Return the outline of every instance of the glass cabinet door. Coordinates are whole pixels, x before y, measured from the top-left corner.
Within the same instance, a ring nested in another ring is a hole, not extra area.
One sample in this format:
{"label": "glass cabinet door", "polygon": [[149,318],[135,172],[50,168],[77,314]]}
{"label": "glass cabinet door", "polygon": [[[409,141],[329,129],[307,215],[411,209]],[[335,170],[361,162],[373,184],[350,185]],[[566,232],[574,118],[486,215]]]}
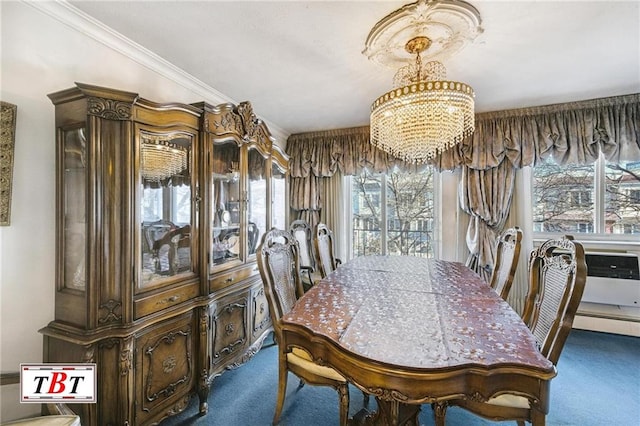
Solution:
{"label": "glass cabinet door", "polygon": [[192,149],[194,136],[188,133],[178,132],[170,134],[153,132],[144,130],[139,133],[140,154],[141,210],[142,221],[140,242],[141,250],[142,278],[140,288],[151,287],[169,278],[188,273],[192,271],[192,194],[191,178],[192,174]]}
{"label": "glass cabinet door", "polygon": [[248,199],[247,208],[248,222],[247,226],[248,252],[249,255],[255,254],[258,245],[262,235],[267,231],[267,186],[266,173],[268,169],[266,164],[267,160],[256,148],[250,147],[248,150]]}
{"label": "glass cabinet door", "polygon": [[63,180],[62,184],[64,221],[63,225],[64,263],[62,282],[64,288],[79,290],[85,290],[86,284],[86,235],[87,231],[86,222],[86,213],[87,151],[84,127],[64,130],[62,135],[63,151]]}
{"label": "glass cabinet door", "polygon": [[238,261],[241,255],[242,241],[240,231],[240,225],[242,218],[240,191],[240,148],[235,141],[214,142],[212,164],[211,199],[210,214],[211,220],[210,263],[213,267]]}
{"label": "glass cabinet door", "polygon": [[286,171],[278,164],[274,161],[272,163],[271,184],[272,221],[271,226],[280,229],[287,229],[286,218],[287,210],[286,195]]}

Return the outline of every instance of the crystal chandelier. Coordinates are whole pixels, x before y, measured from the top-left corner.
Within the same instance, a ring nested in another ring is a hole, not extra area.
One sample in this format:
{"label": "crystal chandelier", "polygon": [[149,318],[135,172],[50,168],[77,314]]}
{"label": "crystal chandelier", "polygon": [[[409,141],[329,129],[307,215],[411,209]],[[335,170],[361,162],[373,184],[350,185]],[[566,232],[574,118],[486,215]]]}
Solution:
{"label": "crystal chandelier", "polygon": [[[410,59],[416,62],[400,67],[394,78],[394,89],[377,98],[371,106],[370,139],[372,144],[398,158],[411,163],[424,163],[460,142],[474,131],[474,91],[469,85],[447,79],[445,66],[439,60],[432,60],[423,64],[423,53],[435,59],[439,59],[459,49],[481,32],[479,12],[469,4],[461,1],[422,0],[397,10],[376,24],[369,35],[364,53],[372,59],[384,64],[395,66]],[[400,44],[405,52],[398,53]]]}
{"label": "crystal chandelier", "polygon": [[160,182],[182,172],[187,166],[187,152],[186,148],[175,143],[164,137],[146,134],[141,137],[141,173],[143,178],[148,181]]}

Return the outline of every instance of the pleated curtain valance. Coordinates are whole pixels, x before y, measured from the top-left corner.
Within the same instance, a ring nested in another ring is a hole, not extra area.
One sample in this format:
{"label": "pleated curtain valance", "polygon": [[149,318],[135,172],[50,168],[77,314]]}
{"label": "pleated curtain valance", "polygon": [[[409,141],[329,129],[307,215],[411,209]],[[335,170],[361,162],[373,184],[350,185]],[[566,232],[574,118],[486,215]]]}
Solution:
{"label": "pleated curtain valance", "polygon": [[[593,162],[601,152],[612,162],[640,160],[640,93],[621,96],[552,105],[477,114],[475,131],[471,137],[432,160],[430,164],[439,170],[450,170],[463,166],[481,170],[496,167],[506,158],[516,168],[533,165],[551,155],[559,164],[583,164]],[[369,142],[369,126],[296,134],[288,138],[286,150],[292,160],[291,177],[305,177],[311,174],[317,177],[330,177],[338,169],[345,175],[359,174],[365,167],[373,172],[387,172],[397,167],[404,170],[419,170],[420,166],[409,165],[372,146]]]}
{"label": "pleated curtain valance", "polygon": [[557,164],[586,164],[594,162],[602,151],[608,161],[615,162],[640,160],[640,93],[592,100],[480,114],[476,115],[476,128],[473,135],[459,146],[445,153],[439,161],[443,169],[450,169],[462,165],[475,169],[485,169],[496,167],[505,159],[517,168],[534,165],[551,155]]}

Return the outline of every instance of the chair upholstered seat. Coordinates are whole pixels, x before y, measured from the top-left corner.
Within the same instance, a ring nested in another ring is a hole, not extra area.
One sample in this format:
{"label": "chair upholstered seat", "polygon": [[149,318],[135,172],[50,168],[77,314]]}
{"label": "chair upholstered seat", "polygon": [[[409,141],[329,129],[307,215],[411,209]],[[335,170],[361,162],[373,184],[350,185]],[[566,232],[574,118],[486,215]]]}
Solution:
{"label": "chair upholstered seat", "polygon": [[335,370],[333,368],[320,365],[315,363],[307,352],[298,348],[293,348],[292,352],[287,353],[287,363],[298,366],[316,375],[337,381],[347,382],[345,378]]}
{"label": "chair upholstered seat", "polygon": [[508,407],[528,409],[530,408],[530,404],[529,400],[525,397],[517,395],[511,394],[503,394],[493,398],[489,399],[486,403],[488,404],[501,406]]}

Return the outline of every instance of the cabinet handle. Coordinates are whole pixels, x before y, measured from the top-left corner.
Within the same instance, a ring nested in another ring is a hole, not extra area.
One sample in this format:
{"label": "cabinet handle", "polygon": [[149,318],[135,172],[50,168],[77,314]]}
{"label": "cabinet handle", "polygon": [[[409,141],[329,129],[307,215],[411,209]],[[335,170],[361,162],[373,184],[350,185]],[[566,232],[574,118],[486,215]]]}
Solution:
{"label": "cabinet handle", "polygon": [[180,296],[176,295],[174,295],[167,298],[160,300],[157,302],[155,303],[158,305],[162,305],[175,302],[179,300],[180,298]]}
{"label": "cabinet handle", "polygon": [[232,277],[230,277],[226,279],[225,282],[226,283],[230,283],[234,281],[234,278]]}

